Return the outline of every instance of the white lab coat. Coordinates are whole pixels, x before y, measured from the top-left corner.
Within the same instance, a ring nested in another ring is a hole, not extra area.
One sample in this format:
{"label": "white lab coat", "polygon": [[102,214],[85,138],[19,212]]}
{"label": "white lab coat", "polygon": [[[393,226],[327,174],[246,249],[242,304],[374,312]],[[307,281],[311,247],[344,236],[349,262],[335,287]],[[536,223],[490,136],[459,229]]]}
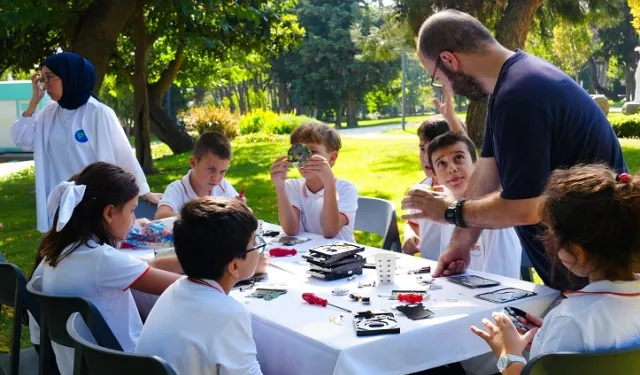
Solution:
{"label": "white lab coat", "polygon": [[[47,198],[54,187],[61,182],[66,180],[90,164],[100,161],[120,166],[136,177],[140,190],[140,196],[150,191],[143,171],[132,152],[129,142],[113,110],[91,96],[87,103],[78,108],[64,123],[65,127],[70,127],[69,140],[66,144],[58,145],[50,144],[49,139],[52,126],[57,121],[56,126],[61,126],[62,122],[55,118],[62,112],[57,102],[52,102],[30,117],[20,116],[10,130],[11,139],[21,149],[34,152],[36,193],[37,229],[43,233],[49,230],[52,221],[47,214]],[[57,161],[65,161],[60,165],[53,166],[53,152]]]}

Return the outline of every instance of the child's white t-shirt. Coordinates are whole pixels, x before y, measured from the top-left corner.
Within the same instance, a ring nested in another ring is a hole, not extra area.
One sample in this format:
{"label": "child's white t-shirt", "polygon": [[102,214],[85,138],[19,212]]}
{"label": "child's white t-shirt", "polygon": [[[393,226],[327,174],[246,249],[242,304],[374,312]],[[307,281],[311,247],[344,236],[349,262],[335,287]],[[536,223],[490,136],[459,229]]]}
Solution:
{"label": "child's white t-shirt", "polygon": [[[421,257],[437,261],[441,251],[441,230],[442,224],[436,223],[427,219],[417,219],[408,221],[419,227],[419,233],[417,233],[420,239],[419,246]],[[433,184],[432,178],[428,177],[423,180],[419,183],[422,184],[432,186]],[[419,211],[411,209],[408,213],[415,213]]]}
{"label": "child's white t-shirt", "polygon": [[[93,303],[101,314],[113,332],[125,352],[133,352],[136,343],[142,329],[142,322],[134,300],[129,287],[149,270],[150,266],[144,261],[131,256],[108,245],[100,245],[91,241],[87,244],[82,244],[74,251],[60,260],[56,267],[52,267],[45,262],[42,274],[43,292],[54,295],[61,295],[82,297]],[[71,375],[73,371],[73,349],[58,344],[52,343],[61,375]],[[63,253],[68,252],[69,246]]]}
{"label": "child's white t-shirt", "polygon": [[178,374],[225,375],[252,375],[261,374],[255,343],[252,336],[251,315],[239,302],[222,292],[222,288],[214,280],[204,280],[208,285],[195,282],[183,277],[171,285],[160,297],[154,306],[146,321],[136,348],[137,353],[159,356],[167,361]]}
{"label": "child's white t-shirt", "polygon": [[[475,245],[471,250],[470,255],[471,261],[468,269],[490,273],[512,278],[519,279],[520,274],[522,247],[514,228],[505,228],[503,229],[484,229]],[[441,251],[444,251],[449,244],[455,227],[456,226],[448,224],[441,226],[442,230],[441,235]]]}
{"label": "child's white t-shirt", "polygon": [[[176,213],[178,213],[184,204],[198,197],[193,188],[190,182],[189,177],[193,170],[190,170],[187,174],[180,179],[169,184],[165,190],[163,197],[159,202],[158,207],[165,205],[171,208]],[[214,186],[210,191],[209,196],[234,198],[238,196],[238,194],[231,184],[227,180],[223,178],[219,184]]]}
{"label": "child's white t-shirt", "polygon": [[[303,178],[298,179],[289,179],[285,181],[285,190],[288,198],[293,207],[299,211],[299,231],[304,232],[313,233],[323,235],[321,220],[324,198],[324,189],[314,194],[307,187]],[[354,242],[353,232],[358,204],[358,193],[356,187],[349,182],[342,180],[335,180],[336,188],[338,211],[347,219],[346,223],[334,238],[350,242]]]}
{"label": "child's white t-shirt", "polygon": [[[533,340],[530,352],[530,358],[547,353],[568,352],[588,352],[617,349],[640,345],[640,297],[628,295],[640,292],[640,280],[621,282],[603,280],[589,284],[580,291],[588,294],[572,293],[545,317],[541,328],[536,334]],[[619,293],[623,295],[601,294],[597,293]]]}

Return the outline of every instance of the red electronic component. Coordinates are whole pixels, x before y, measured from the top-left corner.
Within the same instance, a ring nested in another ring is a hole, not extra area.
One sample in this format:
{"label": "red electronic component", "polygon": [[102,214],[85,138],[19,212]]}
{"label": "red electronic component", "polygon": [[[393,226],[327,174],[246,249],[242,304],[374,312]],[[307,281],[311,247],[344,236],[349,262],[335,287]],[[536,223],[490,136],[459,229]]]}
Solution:
{"label": "red electronic component", "polygon": [[423,296],[419,294],[412,293],[410,294],[398,294],[397,296],[397,300],[401,302],[404,302],[412,304],[419,303],[423,301]]}

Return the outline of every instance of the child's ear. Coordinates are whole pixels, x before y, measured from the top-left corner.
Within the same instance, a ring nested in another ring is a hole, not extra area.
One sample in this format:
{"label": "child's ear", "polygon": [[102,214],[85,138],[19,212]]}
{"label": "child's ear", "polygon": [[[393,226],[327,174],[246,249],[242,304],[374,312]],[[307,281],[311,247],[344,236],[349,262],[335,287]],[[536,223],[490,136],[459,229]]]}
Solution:
{"label": "child's ear", "polygon": [[107,205],[103,210],[103,216],[105,221],[109,224],[111,224],[112,223],[115,212],[115,206],[113,205]]}
{"label": "child's ear", "polygon": [[238,264],[238,259],[234,259],[229,263],[227,265],[227,272],[235,278],[239,280],[240,276]]}
{"label": "child's ear", "polygon": [[338,152],[336,151],[332,151],[329,156],[330,156],[329,160],[329,164],[332,166],[334,165],[336,161],[338,156]]}
{"label": "child's ear", "polygon": [[189,163],[192,170],[193,169],[196,167],[196,158],[193,156],[192,155],[189,159]]}

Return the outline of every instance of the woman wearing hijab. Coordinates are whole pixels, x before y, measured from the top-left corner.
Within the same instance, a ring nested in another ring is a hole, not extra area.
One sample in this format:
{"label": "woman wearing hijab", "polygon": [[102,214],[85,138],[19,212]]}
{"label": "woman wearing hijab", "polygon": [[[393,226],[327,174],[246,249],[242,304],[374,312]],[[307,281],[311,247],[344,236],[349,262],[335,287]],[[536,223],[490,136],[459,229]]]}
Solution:
{"label": "woman wearing hijab", "polygon": [[[65,52],[47,57],[41,64],[41,73],[34,73],[31,77],[33,94],[28,107],[12,127],[10,133],[15,144],[22,149],[34,152],[35,167],[37,220],[37,227],[40,232],[49,231],[51,220],[47,214],[47,198],[54,187],[98,160],[120,166],[136,176],[141,196],[150,202],[157,204],[159,199],[157,194],[151,193],[144,174],[132,151],[128,140],[113,110],[99,101],[91,92],[94,87],[96,78],[95,69],[89,61],[73,53]],[[45,90],[53,101],[34,115],[35,109],[44,95]]]}

